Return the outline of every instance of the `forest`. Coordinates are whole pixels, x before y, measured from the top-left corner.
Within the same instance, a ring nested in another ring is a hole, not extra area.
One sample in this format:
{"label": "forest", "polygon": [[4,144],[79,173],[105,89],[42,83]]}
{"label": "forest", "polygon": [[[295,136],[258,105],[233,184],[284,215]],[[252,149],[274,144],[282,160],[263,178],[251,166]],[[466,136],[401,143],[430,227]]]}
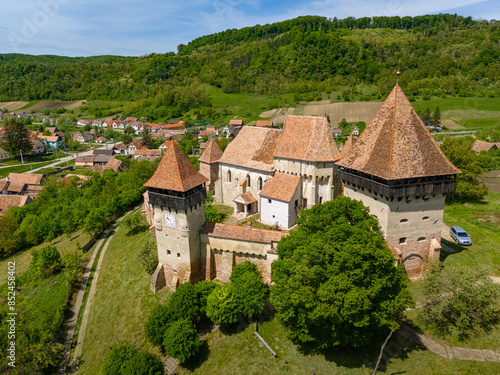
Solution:
{"label": "forest", "polygon": [[[332,19],[316,16],[307,16],[272,24],[230,30],[197,38],[186,45],[179,45],[177,53],[173,52],[136,57],[103,56],[87,57],[34,56],[14,54],[0,55],[0,101],[66,100],[85,99],[89,101],[121,101],[134,102],[125,108],[126,115],[145,116],[152,120],[176,117],[196,108],[210,108],[212,104],[206,85],[222,88],[225,93],[253,93],[271,95],[295,93],[298,101],[304,93],[312,93],[314,99],[319,93],[340,91],[339,100],[351,100],[353,92],[362,100],[378,100],[386,95],[395,81],[395,71],[399,68],[402,72],[401,80],[409,97],[452,96],[500,97],[500,85],[497,79],[500,74],[500,21],[479,21],[456,15],[440,14],[415,17],[388,17]],[[97,106],[89,106],[89,112],[93,108],[98,116]]]}

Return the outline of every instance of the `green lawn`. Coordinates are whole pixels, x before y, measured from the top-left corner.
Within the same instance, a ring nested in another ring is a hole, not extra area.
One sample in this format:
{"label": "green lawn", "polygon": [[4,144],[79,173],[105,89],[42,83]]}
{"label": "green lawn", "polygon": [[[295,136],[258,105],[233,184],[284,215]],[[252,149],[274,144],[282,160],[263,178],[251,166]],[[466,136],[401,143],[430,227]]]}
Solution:
{"label": "green lawn", "polygon": [[469,247],[465,247],[455,246],[460,252],[453,254],[442,253],[444,265],[455,265],[471,267],[482,266],[486,267],[490,270],[491,275],[500,276],[500,193],[496,192],[489,192],[482,203],[477,203],[453,204],[445,206],[444,217],[444,221],[448,226],[458,225],[463,227],[470,234],[473,244]]}
{"label": "green lawn", "polygon": [[[27,271],[31,260],[31,250],[38,249],[50,245],[57,247],[58,251],[63,255],[69,251],[75,250],[79,247],[76,245],[83,246],[91,239],[91,235],[82,231],[77,231],[69,237],[65,235],[60,236],[50,242],[46,242],[23,251],[3,260],[0,261],[0,270],[6,270],[8,262],[12,261],[16,261],[16,273],[19,275]],[[6,272],[2,272],[0,276],[0,285],[3,285],[6,281],[8,276]],[[87,256],[89,256],[91,252],[87,252]]]}
{"label": "green lawn", "polygon": [[97,289],[91,307],[82,350],[82,362],[78,374],[99,374],[102,362],[109,348],[115,344],[123,342],[129,343],[139,348],[152,351],[159,354],[158,349],[153,348],[146,340],[144,333],[144,325],[152,308],[157,304],[165,302],[171,294],[167,290],[154,294],[149,290],[150,276],[137,260],[137,254],[150,236],[149,232],[144,232],[128,237],[125,229],[120,229],[111,241],[106,251],[97,281]]}
{"label": "green lawn", "polygon": [[30,165],[26,165],[16,166],[4,168],[0,168],[0,178],[6,177],[10,173],[23,173],[31,170],[31,169],[43,167],[52,163],[54,162],[52,161],[46,161],[48,162],[44,162]]}

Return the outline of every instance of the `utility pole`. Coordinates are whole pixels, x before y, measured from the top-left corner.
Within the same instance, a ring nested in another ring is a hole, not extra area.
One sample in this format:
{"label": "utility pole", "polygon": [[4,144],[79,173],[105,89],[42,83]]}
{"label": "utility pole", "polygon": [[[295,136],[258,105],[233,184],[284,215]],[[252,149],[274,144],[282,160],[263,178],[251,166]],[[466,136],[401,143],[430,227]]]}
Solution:
{"label": "utility pole", "polygon": [[23,156],[22,151],[22,149],[20,149],[20,153],[21,159],[22,164],[24,164]]}

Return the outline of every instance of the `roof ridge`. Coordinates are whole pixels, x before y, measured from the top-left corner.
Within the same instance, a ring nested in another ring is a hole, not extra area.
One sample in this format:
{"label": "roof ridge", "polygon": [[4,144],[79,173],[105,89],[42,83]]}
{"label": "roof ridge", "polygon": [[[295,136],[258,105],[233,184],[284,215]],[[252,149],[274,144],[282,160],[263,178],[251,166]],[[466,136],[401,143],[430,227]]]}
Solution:
{"label": "roof ridge", "polygon": [[393,147],[394,143],[394,136],[396,120],[397,100],[397,91],[398,83],[394,89],[395,93],[393,111],[393,119],[392,126],[391,141],[390,152],[389,156],[390,156],[388,168],[388,179],[390,179],[392,164]]}

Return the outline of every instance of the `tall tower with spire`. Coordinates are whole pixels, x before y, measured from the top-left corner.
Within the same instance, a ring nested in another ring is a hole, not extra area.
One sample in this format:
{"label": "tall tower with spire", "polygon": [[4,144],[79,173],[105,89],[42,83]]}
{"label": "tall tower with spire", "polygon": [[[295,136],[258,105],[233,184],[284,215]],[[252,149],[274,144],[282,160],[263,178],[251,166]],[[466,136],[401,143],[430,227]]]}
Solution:
{"label": "tall tower with spire", "polygon": [[358,140],[341,160],[337,162],[339,178],[344,182],[344,195],[363,202],[378,219],[388,244],[397,255],[411,278],[416,278],[421,276],[430,260],[439,260],[443,213],[446,194],[454,191],[456,186],[456,175],[461,172],[450,163],[430,134],[398,84],[394,88]]}
{"label": "tall tower with spire", "polygon": [[200,167],[200,173],[208,179],[207,190],[212,190],[215,184],[215,182],[219,177],[219,165],[218,161],[223,156],[223,152],[217,143],[212,138],[208,144],[205,150],[199,159]]}
{"label": "tall tower with spire", "polygon": [[148,187],[149,201],[154,209],[154,222],[157,240],[159,264],[154,274],[151,287],[155,291],[166,285],[175,290],[178,284],[189,281],[197,282],[201,274],[200,241],[199,231],[205,222],[204,201],[206,197],[206,191],[205,184],[207,179],[197,171],[175,141],[170,141],[160,163],[151,179],[144,185]]}

